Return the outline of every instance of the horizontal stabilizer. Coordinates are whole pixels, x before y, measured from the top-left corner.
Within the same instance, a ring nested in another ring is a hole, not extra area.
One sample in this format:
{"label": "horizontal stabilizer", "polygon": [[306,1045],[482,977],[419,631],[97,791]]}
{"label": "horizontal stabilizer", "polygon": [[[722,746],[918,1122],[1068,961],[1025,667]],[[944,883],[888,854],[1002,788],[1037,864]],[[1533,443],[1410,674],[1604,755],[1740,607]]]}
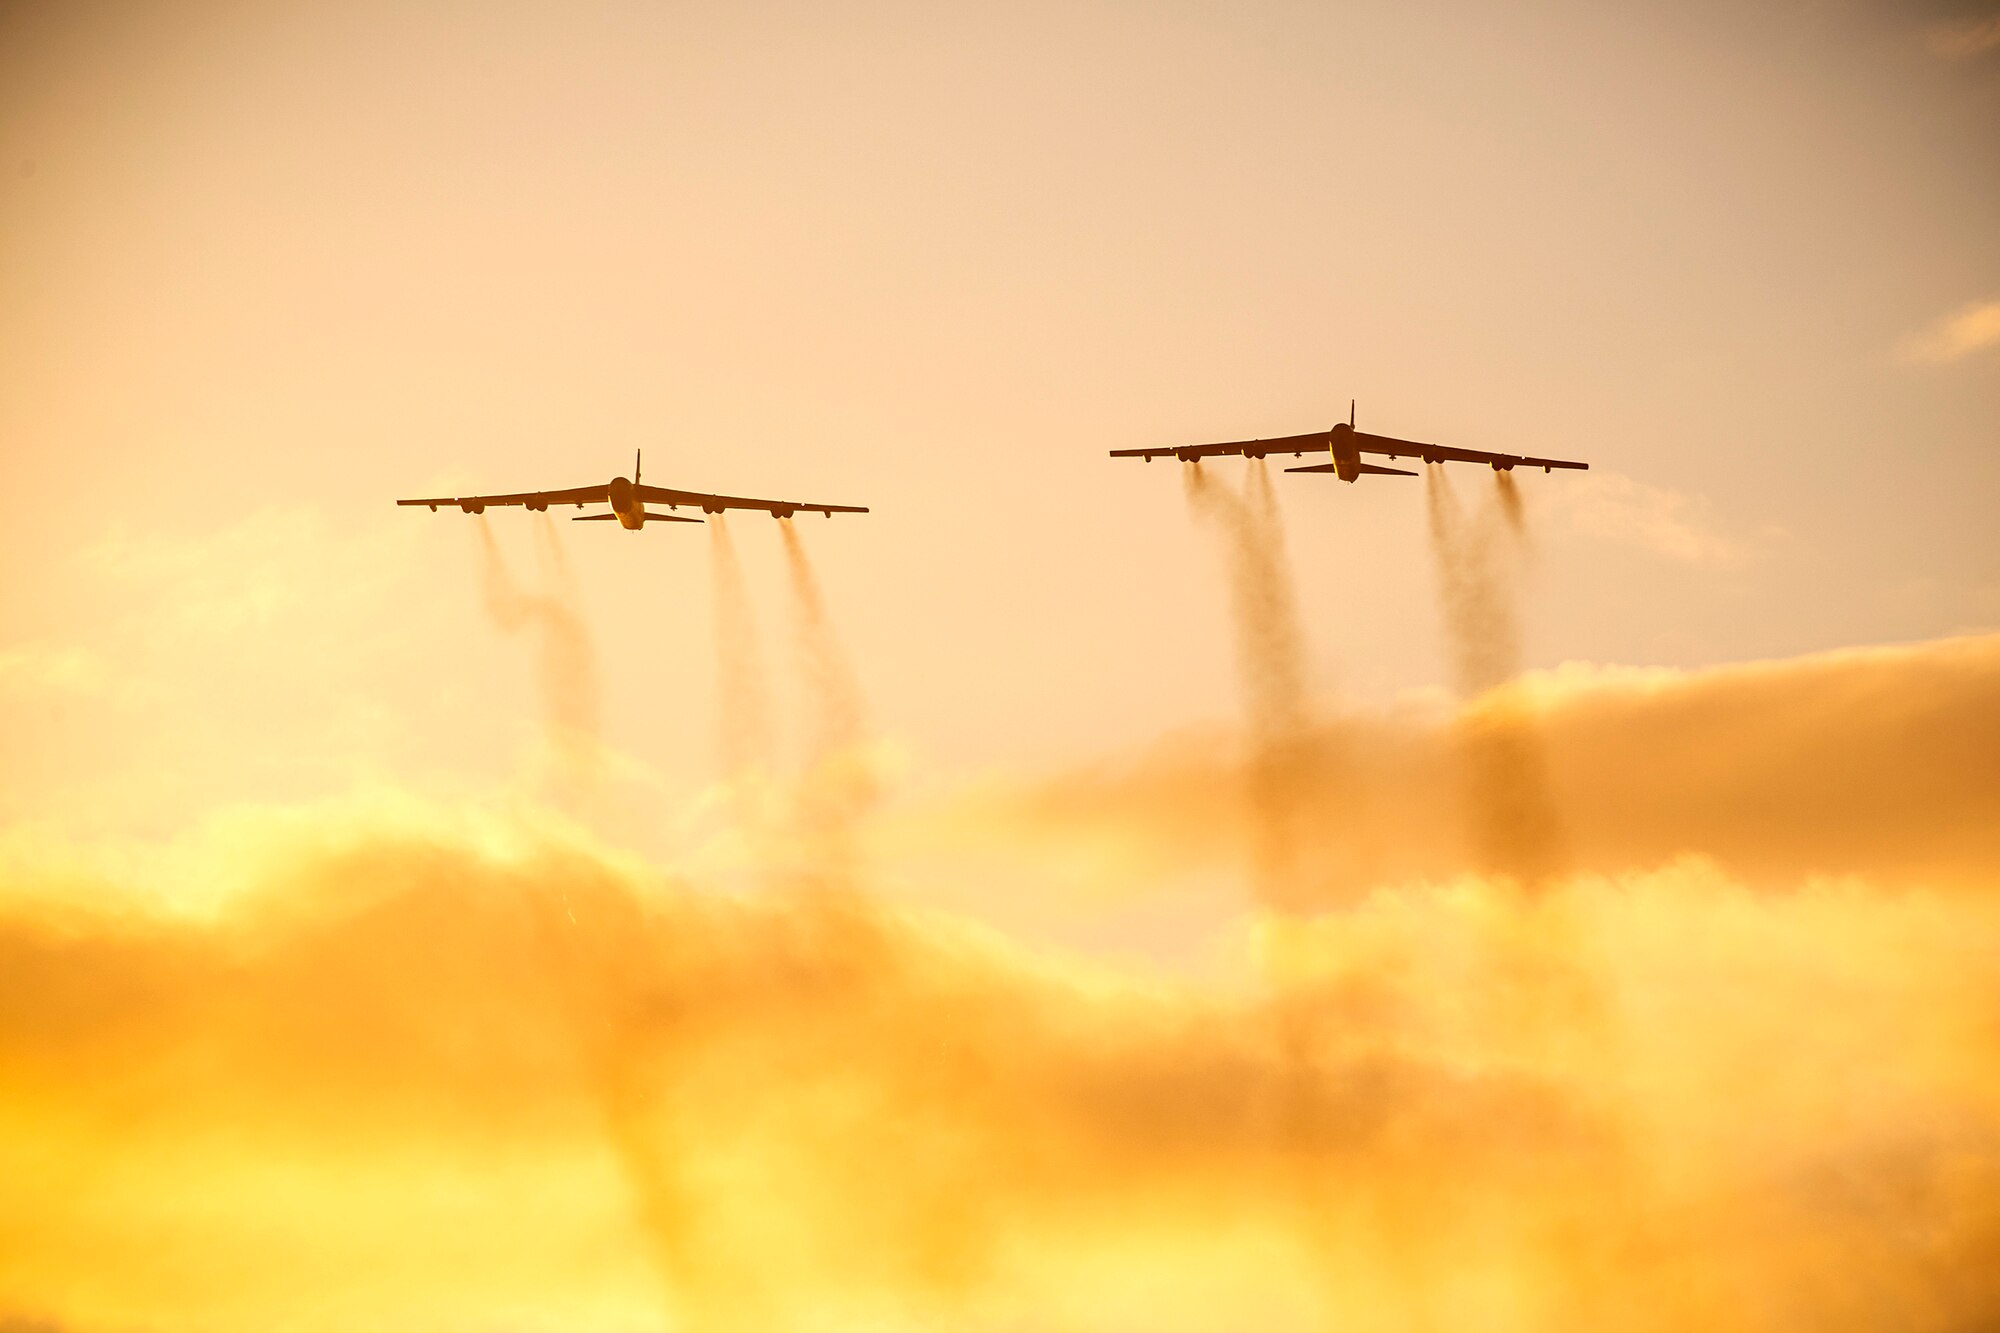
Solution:
{"label": "horizontal stabilizer", "polygon": [[[1417,476],[1418,473],[1406,470],[1379,466],[1363,462],[1357,465],[1358,472],[1362,474]],[[1287,472],[1326,473],[1338,473],[1338,466],[1332,463],[1286,468]]]}
{"label": "horizontal stabilizer", "polygon": [[[705,520],[689,517],[658,513],[648,511],[645,516],[646,523],[665,522],[700,523]],[[574,516],[571,521],[616,521],[620,516],[614,511]]]}

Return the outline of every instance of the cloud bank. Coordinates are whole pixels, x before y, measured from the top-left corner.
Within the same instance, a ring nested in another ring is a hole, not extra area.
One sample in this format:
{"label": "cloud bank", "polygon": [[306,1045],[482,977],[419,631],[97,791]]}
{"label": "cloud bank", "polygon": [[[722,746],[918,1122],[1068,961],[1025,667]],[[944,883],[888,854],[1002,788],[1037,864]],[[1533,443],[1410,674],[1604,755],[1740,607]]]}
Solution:
{"label": "cloud bank", "polygon": [[[1422,709],[1328,720],[1314,745],[1367,777],[1362,783],[1320,784],[1308,753],[1298,777],[1318,818],[1307,841],[1321,901],[1337,901],[1371,885],[1446,878],[1472,866],[1457,740],[1466,733],[1530,717],[1537,731],[1572,863],[1582,873],[1616,874],[1693,854],[1713,859],[1750,884],[1789,890],[1817,877],[1858,875],[1887,884],[1979,891],[1994,883],[2000,863],[2000,774],[1991,741],[2000,731],[2000,636],[1990,635],[1684,672],[1566,667],[1500,687],[1447,717]],[[1037,837],[1115,839],[1143,871],[1197,859],[1220,864],[1236,854],[1239,775],[1232,737],[1201,733],[990,798]]]}
{"label": "cloud bank", "polygon": [[[0,845],[0,1321],[78,1329],[531,1329],[1152,1328],[1976,1330],[2000,1320],[2000,1013],[1990,983],[2000,932],[1992,736],[2000,719],[2000,639],[1984,637],[1681,674],[1566,670],[1501,689],[1449,716],[1334,723],[1367,809],[1324,806],[1308,847],[1325,893],[1318,909],[1239,902],[1220,929],[1250,943],[1256,986],[1209,986],[1001,936],[976,914],[895,905],[885,887],[909,869],[857,863],[851,887],[724,895],[552,826],[414,802],[244,812],[163,848],[58,847],[16,828]],[[1199,738],[1107,770],[1036,785],[938,819],[936,837],[973,862],[982,836],[1027,849],[1089,831],[1169,861],[1241,865],[1242,773]],[[1573,844],[1575,871],[1530,899],[1451,850],[1453,731],[1500,707],[1535,711]],[[1067,890],[1025,868],[1001,889],[1027,901]],[[1138,856],[1102,873],[1145,881]]]}

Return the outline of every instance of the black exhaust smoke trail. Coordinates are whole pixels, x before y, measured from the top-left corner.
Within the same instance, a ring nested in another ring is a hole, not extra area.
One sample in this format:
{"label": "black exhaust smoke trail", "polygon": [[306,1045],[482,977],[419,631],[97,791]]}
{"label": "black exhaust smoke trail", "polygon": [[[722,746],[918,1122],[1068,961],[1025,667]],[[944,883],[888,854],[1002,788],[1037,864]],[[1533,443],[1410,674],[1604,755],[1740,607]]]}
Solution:
{"label": "black exhaust smoke trail", "polygon": [[794,649],[806,699],[809,734],[806,765],[799,792],[797,816],[808,876],[830,886],[851,886],[855,869],[854,836],[857,822],[876,797],[877,785],[865,752],[865,702],[857,676],[833,626],[816,575],[792,519],[778,519],[791,587],[795,622]]}
{"label": "black exhaust smoke trail", "polygon": [[1409,1238],[1414,1229],[1389,1200],[1349,1201],[1326,1149],[1327,1124],[1342,1118],[1325,1059],[1340,1033],[1325,1004],[1325,995],[1363,984],[1360,977],[1312,963],[1315,908],[1333,884],[1309,878],[1300,856],[1308,793],[1333,803],[1328,813],[1359,825],[1353,784],[1342,782],[1336,756],[1327,752],[1330,737],[1315,737],[1306,686],[1304,638],[1279,509],[1265,460],[1251,460],[1242,497],[1231,494],[1194,468],[1189,471],[1190,498],[1220,525],[1229,543],[1232,598],[1253,743],[1248,791],[1258,833],[1259,901],[1271,911],[1264,963],[1270,994],[1271,1036],[1277,1055],[1268,1113],[1282,1192],[1291,1199],[1301,1240],[1314,1256],[1326,1327],[1343,1328],[1352,1302],[1354,1221],[1364,1217],[1379,1235],[1361,1266],[1385,1279],[1375,1299],[1389,1302],[1409,1328],[1428,1325],[1434,1276]]}
{"label": "black exhaust smoke trail", "polygon": [[477,520],[482,556],[482,591],[489,620],[505,634],[533,631],[536,640],[538,681],[543,701],[545,736],[555,763],[557,795],[572,800],[589,795],[597,785],[601,740],[601,719],[594,648],[578,607],[579,598],[559,539],[546,515],[535,515],[541,574],[550,591],[531,594],[515,581],[483,516]]}
{"label": "black exhaust smoke trail", "polygon": [[615,899],[595,894],[580,917],[571,903],[524,881],[521,892],[584,1077],[646,1241],[648,1256],[669,1303],[668,1325],[694,1333],[719,1333],[757,1325],[753,1281],[717,1247],[704,1219],[711,1209],[684,1166],[695,1158],[682,1144],[671,1084],[648,1078],[648,1050],[679,1016],[645,975],[632,969],[629,942],[645,925],[624,917]]}
{"label": "black exhaust smoke trail", "polygon": [[1246,497],[1228,491],[1195,462],[1183,469],[1190,510],[1218,527],[1224,541],[1237,653],[1250,747],[1247,766],[1247,797],[1252,828],[1254,889],[1261,904],[1288,910],[1302,905],[1298,858],[1298,828],[1303,790],[1307,780],[1310,719],[1304,680],[1304,649],[1294,587],[1285,553],[1282,524],[1263,461],[1253,461]]}
{"label": "black exhaust smoke trail", "polygon": [[[620,952],[606,944],[630,924],[577,918],[571,905],[523,885],[524,903],[541,945],[541,961],[553,977],[576,1054],[648,1242],[648,1251],[663,1284],[675,1297],[681,1327],[702,1330],[720,1327],[715,1263],[700,1241],[697,1203],[658,1136],[660,1102],[643,1077],[644,1015],[660,1020],[646,1000],[644,980],[602,964]],[[600,721],[594,656],[565,554],[550,520],[535,516],[541,574],[554,593],[529,593],[515,581],[483,516],[478,521],[482,552],[482,585],[487,613],[496,627],[509,635],[531,629],[538,637],[538,670],[549,737],[567,780],[588,782],[594,775]]]}
{"label": "black exhaust smoke trail", "polygon": [[[1526,530],[1519,494],[1509,474],[1499,472],[1494,511],[1518,544],[1512,552],[1500,549],[1493,511],[1475,520],[1462,510],[1441,465],[1426,465],[1427,514],[1456,692],[1467,704],[1517,676],[1522,664],[1513,564]],[[1462,752],[1477,852],[1488,869],[1513,877],[1523,888],[1538,889],[1558,871],[1562,860],[1560,831],[1541,737],[1522,706],[1495,697],[1461,718]]]}
{"label": "black exhaust smoke trail", "polygon": [[1495,493],[1501,513],[1513,537],[1525,547],[1529,538],[1525,509],[1520,491],[1511,471],[1498,471],[1494,473],[1496,485]]}
{"label": "black exhaust smoke trail", "polygon": [[[1487,1018],[1503,1039],[1552,1060],[1567,1060],[1591,1067],[1607,1090],[1623,1080],[1626,1060],[1607,1012],[1605,980],[1594,962],[1588,936],[1565,895],[1548,892],[1567,869],[1564,838],[1541,732],[1531,705],[1501,689],[1522,670],[1518,607],[1521,568],[1530,539],[1521,494],[1510,473],[1497,471],[1490,506],[1476,520],[1462,510],[1442,465],[1426,465],[1427,511],[1456,688],[1464,705],[1456,727],[1476,853],[1486,868],[1524,894],[1519,911],[1496,914],[1481,962],[1492,999]],[[1623,1145],[1613,1144],[1607,1171],[1630,1169]]]}
{"label": "black exhaust smoke trail", "polygon": [[760,843],[769,823],[764,799],[773,764],[772,700],[765,659],[738,553],[724,515],[709,519],[711,558],[711,604],[717,657],[718,737],[719,755],[737,821],[745,835]]}

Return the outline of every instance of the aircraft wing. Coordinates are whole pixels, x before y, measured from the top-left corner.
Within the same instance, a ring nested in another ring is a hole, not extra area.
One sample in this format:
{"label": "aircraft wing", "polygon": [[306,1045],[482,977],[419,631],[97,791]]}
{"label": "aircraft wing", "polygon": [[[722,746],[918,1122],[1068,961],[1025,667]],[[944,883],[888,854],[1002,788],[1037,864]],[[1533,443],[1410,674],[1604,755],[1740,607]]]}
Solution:
{"label": "aircraft wing", "polygon": [[1545,468],[1588,469],[1588,463],[1498,453],[1429,444],[1355,431],[1352,437],[1359,452],[1433,462],[1459,461],[1502,465],[1510,468],[1516,465]]}
{"label": "aircraft wing", "polygon": [[800,511],[817,512],[830,516],[835,513],[869,513],[867,507],[809,502],[799,502],[728,496],[687,491],[642,484],[635,488],[641,500],[654,503],[695,506],[710,514],[732,509],[762,510],[782,519]]}
{"label": "aircraft wing", "polygon": [[582,504],[607,502],[609,498],[609,484],[561,490],[478,496],[422,498],[398,500],[398,505],[424,505],[434,509],[444,505],[454,505],[471,512],[490,506],[525,505],[539,510],[553,504]]}
{"label": "aircraft wing", "polygon": [[1126,449],[1110,451],[1111,457],[1139,457],[1149,460],[1156,457],[1170,457],[1190,461],[1196,458],[1239,455],[1254,458],[1276,453],[1302,453],[1326,449],[1330,434],[1324,430],[1308,434],[1268,439],[1156,448]]}

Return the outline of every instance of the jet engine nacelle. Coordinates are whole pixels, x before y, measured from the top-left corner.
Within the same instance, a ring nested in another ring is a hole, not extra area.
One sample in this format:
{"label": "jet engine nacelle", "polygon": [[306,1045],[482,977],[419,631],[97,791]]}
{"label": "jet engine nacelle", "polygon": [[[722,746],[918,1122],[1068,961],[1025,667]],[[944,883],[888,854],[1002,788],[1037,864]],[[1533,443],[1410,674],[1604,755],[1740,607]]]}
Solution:
{"label": "jet engine nacelle", "polygon": [[471,514],[482,514],[485,507],[483,503],[469,501],[465,501],[460,504],[462,511]]}

